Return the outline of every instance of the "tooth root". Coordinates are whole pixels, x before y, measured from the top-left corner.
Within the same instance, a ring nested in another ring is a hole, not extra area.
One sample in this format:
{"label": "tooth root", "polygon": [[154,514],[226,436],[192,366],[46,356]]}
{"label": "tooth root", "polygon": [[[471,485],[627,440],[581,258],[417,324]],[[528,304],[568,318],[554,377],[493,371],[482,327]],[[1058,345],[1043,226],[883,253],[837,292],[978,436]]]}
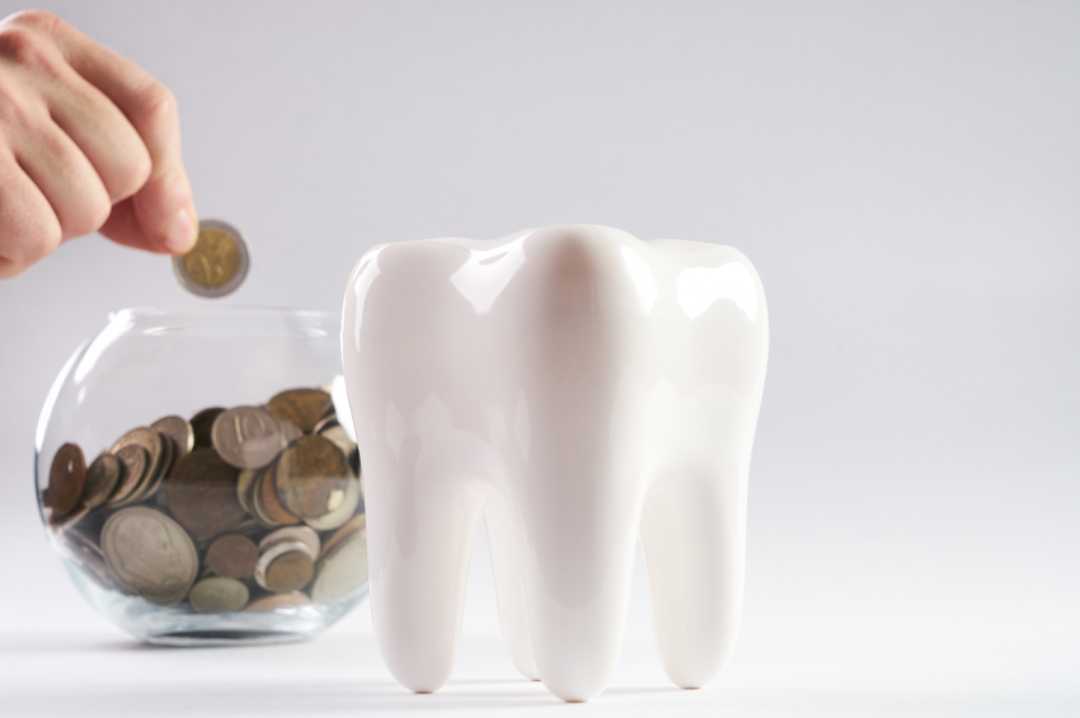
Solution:
{"label": "tooth root", "polygon": [[364,456],[373,478],[366,483],[369,559],[372,575],[370,584],[373,625],[388,667],[399,683],[420,694],[436,691],[446,682],[452,667],[461,620],[471,541],[479,512],[479,504],[456,477],[440,475],[433,465],[432,471],[390,471],[374,450]]}
{"label": "tooth root", "polygon": [[641,534],[648,572],[656,635],[665,669],[673,683],[684,688],[700,688],[716,675],[733,651],[741,609],[744,574],[745,534],[746,471],[732,469],[659,478],[647,497],[643,512]]}
{"label": "tooth root", "polygon": [[534,658],[528,623],[529,611],[521,564],[526,555],[520,523],[511,513],[506,501],[500,496],[492,496],[486,505],[484,511],[491,551],[500,625],[504,637],[510,644],[513,661],[518,671],[531,680],[540,680]]}
{"label": "tooth root", "polygon": [[528,623],[536,666],[541,680],[555,695],[569,702],[585,701],[599,693],[607,685],[620,648],[626,615],[638,516],[635,492],[606,477],[600,480],[583,472],[545,472],[545,481],[534,480],[526,493],[526,533],[529,551],[523,562],[530,618]]}

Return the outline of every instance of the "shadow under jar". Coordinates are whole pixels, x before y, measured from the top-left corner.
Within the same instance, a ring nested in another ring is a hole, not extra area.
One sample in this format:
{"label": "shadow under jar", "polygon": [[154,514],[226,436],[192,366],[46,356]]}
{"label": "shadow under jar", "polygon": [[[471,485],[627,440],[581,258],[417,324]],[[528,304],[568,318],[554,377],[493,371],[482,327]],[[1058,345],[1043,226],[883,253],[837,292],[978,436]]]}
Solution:
{"label": "shadow under jar", "polygon": [[36,491],[41,517],[76,586],[99,611],[134,637],[156,643],[183,644],[272,642],[308,638],[335,623],[367,595],[367,551],[360,462],[341,379],[337,315],[312,311],[224,308],[173,312],[150,309],[126,309],[111,314],[103,330],[75,351],[56,379],[42,409],[35,440]]}

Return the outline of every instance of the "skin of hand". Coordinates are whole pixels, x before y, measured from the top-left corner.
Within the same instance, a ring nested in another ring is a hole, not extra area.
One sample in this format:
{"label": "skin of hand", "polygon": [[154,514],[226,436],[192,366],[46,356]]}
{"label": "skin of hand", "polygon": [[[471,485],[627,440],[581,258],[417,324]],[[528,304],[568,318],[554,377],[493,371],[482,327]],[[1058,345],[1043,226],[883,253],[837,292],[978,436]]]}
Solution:
{"label": "skin of hand", "polygon": [[0,21],[0,277],[15,276],[51,252],[65,240],[98,231],[118,243],[154,252],[181,254],[192,248],[198,230],[191,190],[181,154],[179,122],[175,97],[166,87],[141,68],[99,44],[51,13],[34,10],[16,13]]}

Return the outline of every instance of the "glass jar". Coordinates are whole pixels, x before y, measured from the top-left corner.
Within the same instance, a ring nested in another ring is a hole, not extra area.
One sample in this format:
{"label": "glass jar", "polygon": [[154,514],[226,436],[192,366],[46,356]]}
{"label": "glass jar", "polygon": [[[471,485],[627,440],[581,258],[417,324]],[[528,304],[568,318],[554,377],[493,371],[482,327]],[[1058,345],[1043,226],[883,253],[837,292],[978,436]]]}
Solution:
{"label": "glass jar", "polygon": [[367,595],[365,521],[359,462],[341,376],[337,315],[322,312],[255,308],[211,308],[172,312],[153,309],[125,309],[112,313],[102,331],[78,348],[55,379],[42,410],[35,439],[36,490],[41,518],[74,583],[91,604],[134,637],[156,643],[181,644],[270,642],[311,637],[343,617]]}

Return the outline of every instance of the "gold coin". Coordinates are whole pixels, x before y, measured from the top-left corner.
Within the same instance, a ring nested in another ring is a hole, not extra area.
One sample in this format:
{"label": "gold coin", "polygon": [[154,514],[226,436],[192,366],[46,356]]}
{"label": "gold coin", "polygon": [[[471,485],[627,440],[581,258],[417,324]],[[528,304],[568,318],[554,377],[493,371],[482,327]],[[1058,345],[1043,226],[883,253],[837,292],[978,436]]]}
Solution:
{"label": "gold coin", "polygon": [[208,298],[218,298],[232,293],[243,283],[248,271],[250,260],[246,245],[237,229],[226,223],[216,220],[201,220],[199,227],[199,233],[195,245],[188,253],[173,260],[174,270],[182,286],[195,295]]}
{"label": "gold coin", "polygon": [[176,453],[175,458],[179,458],[194,449],[194,432],[191,424],[180,416],[168,415],[152,423],[149,428],[157,431],[173,443]]}
{"label": "gold coin", "polygon": [[307,525],[318,531],[325,531],[340,528],[354,515],[361,504],[362,494],[361,480],[357,478],[349,478],[346,484],[341,502],[337,507],[325,515],[310,519],[304,519]]}

